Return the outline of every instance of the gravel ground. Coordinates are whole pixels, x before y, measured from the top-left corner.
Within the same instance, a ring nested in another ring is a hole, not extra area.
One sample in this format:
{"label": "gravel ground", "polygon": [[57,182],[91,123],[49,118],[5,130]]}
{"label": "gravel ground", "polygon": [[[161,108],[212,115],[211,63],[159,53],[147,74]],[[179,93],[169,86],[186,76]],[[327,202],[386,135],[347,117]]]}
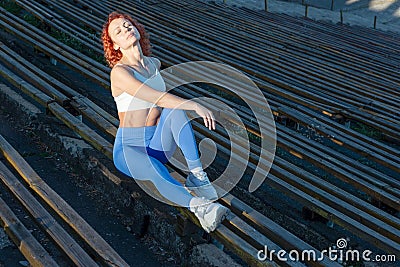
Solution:
{"label": "gravel ground", "polygon": [[5,233],[3,229],[0,229],[0,250],[7,247],[12,245],[12,244],[8,238],[8,237]]}

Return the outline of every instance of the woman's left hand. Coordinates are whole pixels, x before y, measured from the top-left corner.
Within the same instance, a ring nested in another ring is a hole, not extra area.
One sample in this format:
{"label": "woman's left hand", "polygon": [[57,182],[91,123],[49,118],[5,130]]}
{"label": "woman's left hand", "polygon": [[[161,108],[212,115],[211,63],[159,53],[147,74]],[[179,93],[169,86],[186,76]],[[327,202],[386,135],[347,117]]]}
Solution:
{"label": "woman's left hand", "polygon": [[205,126],[211,130],[215,130],[215,119],[213,114],[212,111],[211,111],[205,107],[199,104],[197,104],[195,111],[198,115],[202,117],[204,122]]}

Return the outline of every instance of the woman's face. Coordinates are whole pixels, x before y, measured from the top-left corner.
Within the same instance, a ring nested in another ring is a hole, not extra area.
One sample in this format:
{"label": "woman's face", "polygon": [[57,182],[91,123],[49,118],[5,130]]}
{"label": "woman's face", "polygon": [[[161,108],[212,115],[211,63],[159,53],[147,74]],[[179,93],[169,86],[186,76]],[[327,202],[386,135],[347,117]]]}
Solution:
{"label": "woman's face", "polygon": [[114,49],[118,50],[120,48],[125,50],[127,49],[135,43],[140,40],[140,35],[137,29],[132,24],[130,21],[124,18],[118,18],[113,20],[112,20],[110,24],[108,29],[108,33],[111,39],[114,43]]}

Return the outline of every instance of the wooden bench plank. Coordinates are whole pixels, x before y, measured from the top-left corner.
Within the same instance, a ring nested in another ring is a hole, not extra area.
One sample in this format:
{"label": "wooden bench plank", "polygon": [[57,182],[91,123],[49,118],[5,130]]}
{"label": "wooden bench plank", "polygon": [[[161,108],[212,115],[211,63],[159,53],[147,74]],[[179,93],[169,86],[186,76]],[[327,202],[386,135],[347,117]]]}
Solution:
{"label": "wooden bench plank", "polygon": [[[232,50],[234,54],[240,44],[242,43],[238,44],[238,42],[233,39],[232,35],[227,34],[225,35],[224,36],[221,29],[218,33],[210,32],[212,33],[207,33],[208,39],[209,39],[213,40],[213,44],[223,43],[224,47],[224,51],[225,51],[232,45],[233,50]],[[195,35],[192,35],[192,38],[197,38],[193,40],[200,43],[202,40],[196,37],[201,31],[205,32],[205,29],[201,28],[199,28]],[[268,69],[275,68],[275,66],[279,66],[277,69],[280,71],[286,67],[283,65],[279,65],[279,62],[274,62],[277,64],[270,65]],[[305,62],[300,62],[303,64],[298,64],[298,69],[302,71],[301,73],[305,74],[304,73],[306,67]],[[310,71],[313,71],[314,76],[307,75],[303,75],[307,77],[307,79],[313,79],[316,73],[315,70],[315,66],[312,66],[312,68],[310,68]],[[266,57],[269,52],[264,49],[262,51],[262,55],[261,57],[261,53],[258,58],[265,57]],[[284,59],[285,64],[286,63],[290,62],[297,63],[293,61],[292,61],[290,57]],[[292,64],[289,66],[291,74],[294,70],[295,64]],[[191,26],[197,22],[193,20],[190,26],[188,27],[196,27],[194,26],[195,25]],[[334,92],[339,93],[342,91],[336,89],[341,89],[339,88],[335,88]],[[353,93],[352,89],[351,91],[347,91],[344,93],[348,96],[349,92],[351,94]],[[177,24],[181,25],[179,28],[181,29],[182,23],[182,18]],[[320,77],[326,78],[328,74],[324,73]],[[341,80],[340,79],[341,83],[340,84],[341,88],[343,88],[343,81]],[[269,63],[264,61],[259,63],[263,63],[262,65],[268,64]],[[189,36],[183,36],[183,38],[190,38],[190,33]],[[276,58],[276,54],[272,54],[272,56]],[[251,59],[257,61],[257,57]],[[383,101],[386,101],[388,99],[382,98]],[[173,20],[178,21],[174,16]],[[365,88],[362,88],[364,89],[364,90],[360,92],[365,92]],[[251,53],[253,54],[251,55],[259,55],[257,54]],[[179,35],[180,35],[182,30],[181,31],[180,29]],[[207,21],[203,21],[206,23],[207,25]],[[326,93],[326,91],[324,88],[324,92]],[[376,96],[376,92],[375,94],[372,96]],[[247,44],[245,44],[247,49]],[[351,85],[353,86],[354,82]],[[242,41],[246,42],[246,40]],[[330,87],[328,89],[332,87],[330,85]],[[254,50],[254,45],[253,48]]]}
{"label": "wooden bench plank", "polygon": [[[63,44],[46,34],[38,30],[31,25],[1,8],[0,9],[0,26],[6,29],[7,31],[12,32],[19,37],[31,44],[36,48],[48,55],[76,69],[78,69],[88,77],[106,87],[109,87],[109,82],[108,80],[109,76],[106,72],[106,67],[84,55],[79,52],[79,56],[70,53],[73,52],[76,54],[75,50]],[[49,42],[53,42],[52,48],[49,47]]]}
{"label": "wooden bench plank", "polygon": [[59,119],[64,122],[67,126],[77,133],[90,144],[111,159],[112,159],[113,149],[113,145],[106,140],[92,129],[90,128],[56,103],[52,103],[48,105],[48,109]]}
{"label": "wooden bench plank", "polygon": [[[35,66],[17,54],[0,42],[0,51],[4,52],[9,56],[16,60],[14,62],[16,70],[19,70],[25,67],[38,76],[44,81],[59,90],[63,93],[66,94],[73,99],[79,99],[82,105],[87,105],[92,109],[99,114],[114,126],[118,126],[119,122],[116,118],[107,113],[91,101],[77,92],[71,88],[63,84]],[[38,85],[40,88],[42,84],[45,84],[41,81]]]}
{"label": "wooden bench plank", "polygon": [[[232,10],[231,14],[236,14],[236,16],[229,15],[230,8],[228,8],[226,12],[221,12],[217,14],[229,19],[229,21],[234,20],[241,21],[240,25],[250,26],[246,30],[252,30],[256,33],[264,35],[269,34],[272,30],[273,34],[271,37],[278,36],[282,37],[282,40],[296,40],[295,44],[299,45],[306,43],[326,41],[326,44],[330,47],[342,47],[343,45],[341,40],[347,37],[340,36],[340,38],[332,39],[326,39],[332,36],[325,36],[327,35],[320,36],[320,33],[323,33],[323,29],[321,32],[321,24],[310,20],[294,18],[286,14],[263,14],[249,10],[246,12],[237,12],[237,10]],[[379,63],[386,62],[388,54],[386,52],[385,56],[380,56],[381,62]],[[354,50],[355,54],[361,49],[354,49],[354,45],[347,46],[347,47]],[[294,39],[293,36],[299,36],[303,37],[303,40]],[[345,62],[352,58],[347,57],[342,60]],[[270,27],[268,32],[262,30],[266,28]],[[371,35],[367,44],[370,45],[371,41]],[[353,31],[350,40],[353,40],[354,33]],[[364,62],[368,64],[369,62],[362,59],[362,63]],[[365,54],[363,56],[368,58],[369,54]],[[313,34],[312,39],[308,36]],[[279,31],[274,30],[278,27]],[[299,30],[304,29],[304,32]],[[307,23],[307,26],[303,25]]]}
{"label": "wooden bench plank", "polygon": [[[274,164],[293,173],[302,179],[308,181],[330,193],[342,199],[356,207],[357,207],[366,212],[395,227],[400,227],[400,220],[386,213],[370,204],[365,202],[360,199],[349,194],[343,190],[331,184],[326,182],[319,178],[297,167],[289,162],[283,160],[275,155]],[[291,135],[286,137],[290,140],[292,138],[298,140],[297,145],[306,149],[308,145],[310,147],[315,147],[317,151],[323,151],[329,155],[345,161],[345,165],[350,163],[350,166],[356,166],[359,162],[352,162],[352,160],[318,143],[312,141],[300,134],[286,128],[278,126],[278,133],[281,137],[284,134],[290,134]],[[176,91],[188,98],[195,98],[199,96],[210,97],[214,97],[224,102],[223,98],[213,95],[202,89],[198,95],[191,93],[199,91],[198,87],[192,85],[187,93],[180,90]],[[375,179],[379,179],[386,174],[366,168],[370,173],[374,174]],[[245,114],[240,110],[235,110],[241,118],[251,117],[250,111]],[[398,181],[390,177],[386,177],[390,181],[393,186],[399,186]],[[252,151],[259,154],[260,148],[250,144]],[[247,122],[245,126],[250,126],[253,122]],[[363,165],[357,166],[362,170],[364,170]],[[255,163],[259,160],[255,158],[253,162]],[[391,189],[390,192],[398,194]],[[262,119],[259,123],[265,123]],[[234,104],[230,104],[230,106],[234,106]],[[220,120],[219,116],[216,117]],[[221,114],[218,111],[217,114]],[[389,189],[385,188],[383,189],[387,190]]]}
{"label": "wooden bench plank", "polygon": [[[280,137],[285,135],[287,140],[298,140],[297,145],[302,147],[305,149],[309,149],[313,150],[312,147],[315,147],[315,151],[327,153],[327,159],[331,158],[338,159],[342,161],[341,165],[349,164],[349,166],[354,166],[358,165],[358,170],[366,171],[361,175],[374,175],[368,179],[376,179],[378,182],[381,178],[385,182],[389,182],[392,186],[396,187],[400,186],[397,180],[382,173],[363,165],[361,165],[357,162],[327,147],[306,138],[302,135],[291,130],[285,127],[276,126]],[[176,90],[176,92],[188,98],[196,98],[200,96],[206,96],[215,98],[229,104],[230,106],[234,106],[234,104],[215,95],[211,95],[210,93],[195,86],[191,85],[187,93],[182,90]],[[398,223],[393,224],[393,217],[388,214],[381,214],[381,211],[370,205],[369,204],[368,212],[377,216],[395,226],[400,226]],[[337,195],[349,201],[351,196],[347,193],[342,193],[338,192],[339,189],[330,184],[324,187],[324,181],[315,183],[319,186],[323,186],[325,190]],[[279,157],[275,157],[275,162],[273,163],[283,168],[290,166],[295,166],[290,163],[282,160],[278,161]],[[303,175],[301,169],[292,167],[290,171],[295,172],[302,177],[302,179],[310,180],[310,173]],[[251,112],[247,112],[246,114],[240,110],[236,109],[235,111],[241,118],[252,117]],[[387,188],[387,184],[382,183],[381,187],[393,194],[398,195],[398,191],[394,191],[395,189],[391,187]],[[260,148],[249,144],[254,152],[259,153]],[[356,197],[356,200],[352,201],[353,205],[357,206],[362,201]],[[251,122],[245,122],[247,127],[253,127]],[[261,120],[257,122],[264,124],[268,122]],[[194,94],[191,92],[199,92],[199,94]],[[278,138],[278,146],[281,144]],[[334,187],[335,190],[330,190]],[[229,120],[231,118],[225,118]]]}
{"label": "wooden bench plank", "polygon": [[28,61],[18,54],[13,51],[4,44],[5,43],[0,42],[0,51],[12,58],[17,62],[18,66],[22,66],[28,69],[46,82],[50,84],[58,90],[64,94],[69,97],[81,95],[79,93],[66,86],[36,66]]}
{"label": "wooden bench plank", "polygon": [[[221,37],[221,30],[219,30],[218,33],[218,37]],[[196,21],[197,20],[193,21],[192,20],[191,26],[194,22],[195,25]],[[230,40],[228,39],[233,37],[225,36],[228,40]],[[218,43],[218,39],[216,42],[212,42],[214,43]],[[202,31],[202,28],[200,28],[199,31]],[[174,17],[175,20],[178,20],[176,19],[178,18]],[[179,23],[177,24],[182,25],[182,23]],[[209,33],[212,35],[213,33],[214,32]],[[300,66],[304,67],[304,63],[303,65]],[[235,43],[237,44],[237,42],[232,42]],[[182,16],[184,15],[186,14],[182,14]],[[209,36],[209,34],[206,35]],[[226,42],[224,43],[229,43],[227,42]],[[310,77],[308,78],[313,78],[311,77]],[[225,42],[225,37],[224,40]],[[245,39],[244,41],[246,41]]]}
{"label": "wooden bench plank", "polygon": [[[28,69],[24,67],[19,64],[12,58],[5,54],[4,52],[0,51],[0,57],[3,61],[3,64],[7,66],[10,70],[14,72],[18,72],[19,77],[20,77],[27,81],[33,85],[37,88],[39,87],[44,93],[57,101],[61,105],[65,105],[69,100],[69,98],[57,90],[43,83],[43,81]],[[0,42],[0,46],[2,45]]]}
{"label": "wooden bench plank", "polygon": [[106,112],[97,105],[94,103],[89,99],[85,97],[86,98],[80,98],[83,103],[84,103],[91,108],[96,112],[99,114],[113,125],[115,126],[119,126],[119,121],[117,118]]}
{"label": "wooden bench plank", "polygon": [[45,106],[49,103],[53,102],[55,100],[26,82],[18,76],[9,70],[2,64],[0,64],[0,75],[4,78],[6,79],[12,84],[21,90],[30,97],[43,106]]}
{"label": "wooden bench plank", "polygon": [[[386,193],[381,190],[388,190],[390,193],[397,194],[397,192],[390,189],[387,184],[382,182],[375,178],[371,177],[364,173],[359,174],[359,169],[355,172],[360,178],[355,177],[354,175],[349,173],[340,177],[346,177],[346,182],[348,178],[353,180],[353,178],[350,177],[354,177],[354,183],[361,185],[364,184],[363,179],[367,177],[369,178],[369,182],[373,182],[382,189],[378,189],[373,186],[372,187],[368,186],[367,190],[371,195],[380,194],[379,192],[382,192],[384,196]],[[293,132],[291,136],[284,135],[286,136],[286,141],[283,140],[279,141],[278,139],[278,145],[280,144],[284,147],[289,150],[293,150],[296,146],[300,146],[304,143],[300,142],[295,145],[288,140],[293,140],[294,135]],[[320,153],[315,158],[314,162],[326,169],[327,163],[326,161],[322,162],[321,159],[325,157],[322,152],[325,148],[321,145],[319,145],[317,150],[312,153]],[[391,196],[386,199],[395,206],[397,209],[399,205],[398,201],[393,203],[395,197]],[[338,168],[334,167],[330,169],[332,174],[337,175]],[[331,161],[336,162],[335,158],[331,158],[329,155],[325,158]],[[341,167],[348,167],[345,165],[343,166],[343,162],[336,164],[336,165]],[[189,98],[196,97],[198,96],[189,95],[188,93]],[[305,138],[302,138],[302,141],[306,143]],[[283,127],[280,127],[279,130],[284,130]],[[280,137],[284,133],[279,133]],[[349,165],[348,168],[354,168]],[[393,178],[392,180],[393,184],[395,181]],[[313,149],[309,150],[307,146],[308,151],[312,151]],[[290,145],[285,143],[290,142]],[[302,154],[307,153],[303,151]],[[263,123],[261,120],[259,123]]]}
{"label": "wooden bench plank", "polygon": [[32,266],[37,267],[59,266],[55,261],[36,239],[33,236],[29,231],[20,221],[11,210],[4,201],[0,197],[0,223],[6,232],[13,241],[24,256]]}
{"label": "wooden bench plank", "polygon": [[[346,128],[342,126],[339,128],[347,133],[352,134],[360,139],[356,142],[362,143],[363,140],[370,142],[368,146],[375,151],[368,155],[371,159],[377,158],[377,161],[387,166],[389,164],[396,164],[392,167],[396,170],[397,163],[392,162],[387,159],[384,159],[384,157],[389,157],[394,160],[398,161],[400,159],[394,155],[398,153],[394,149],[387,146],[370,138],[364,136],[348,129],[344,129]],[[338,133],[333,135],[328,133],[325,126],[318,123],[314,120],[308,119],[304,119],[308,116],[299,116],[299,108],[295,112],[293,108],[293,112],[289,114],[296,114],[296,116],[288,116],[298,121],[304,121],[304,125],[314,125],[315,130],[320,133],[323,132],[331,138],[336,138],[334,139],[342,138],[342,134]],[[360,146],[356,144],[352,143],[345,142],[344,145],[349,147],[349,144],[354,151],[355,148],[357,152],[365,153],[366,149],[365,148],[366,145]],[[257,101],[252,99],[249,92],[249,96],[246,97],[251,104],[255,103]],[[288,115],[288,112],[282,112],[283,110],[287,110],[287,108],[280,107],[279,110],[282,114]],[[323,121],[328,121],[328,119],[320,115],[317,117],[325,120]],[[330,122],[333,127],[338,127],[336,123],[334,126],[332,121]],[[382,148],[386,151],[381,151],[380,148]],[[315,113],[312,113],[313,116],[316,116]],[[388,154],[387,151],[391,152],[393,153]],[[356,140],[353,137],[352,140]],[[371,148],[371,143],[373,145]],[[300,110],[302,111],[306,109]]]}
{"label": "wooden bench plank", "polygon": [[47,211],[29,192],[8,169],[1,161],[0,163],[0,178],[3,182],[12,192],[15,196],[34,218],[38,224],[56,243],[73,262],[78,266],[98,266],[94,260],[78,245],[58,223]]}
{"label": "wooden bench plank", "polygon": [[[202,19],[202,23],[208,24],[212,19],[216,19],[221,26],[219,30],[219,36],[224,38],[232,36],[227,30],[227,34],[223,35],[224,28],[231,30],[240,31],[240,34],[249,33],[249,40],[253,41],[251,45],[253,47],[255,46],[263,48],[268,47],[269,50],[273,48],[274,43],[269,41],[272,40],[281,43],[289,39],[294,35],[299,35],[299,27],[296,27],[293,32],[290,32],[291,35],[277,39],[276,34],[281,33],[276,30],[277,26],[285,20],[293,20],[292,17],[287,16],[281,20],[278,20],[279,14],[273,14],[269,13],[257,21],[255,19],[261,15],[256,12],[251,12],[251,18],[243,15],[243,10],[233,11],[229,8],[217,8],[213,5],[208,5],[213,12],[203,12],[196,9],[194,11],[204,15],[202,16],[192,17],[193,11],[187,12],[182,11],[178,15],[188,17],[191,25],[202,18],[207,18],[207,20]],[[281,50],[272,50],[274,54],[277,54],[284,49],[291,49],[292,54],[294,52],[293,47],[301,46],[305,42],[299,41],[301,42],[293,42],[286,45],[280,45]],[[165,10],[169,8],[174,11],[172,3],[164,4],[162,12],[167,17],[172,17]],[[173,21],[175,25],[182,25],[183,23],[183,27],[188,27],[184,20],[180,20],[179,22]],[[288,32],[287,25],[278,29],[282,32]],[[202,30],[202,27],[196,27],[197,29],[192,33],[197,34],[197,32]],[[310,55],[315,55],[318,51],[312,51]],[[344,62],[348,64],[348,58],[346,58]],[[338,62],[337,56],[333,61]],[[200,3],[204,8],[205,3]],[[247,38],[242,38],[245,43]],[[174,25],[167,25],[171,27],[174,27]],[[148,9],[145,6],[144,9]],[[172,16],[175,18],[178,16]],[[301,21],[298,18],[297,21]],[[266,27],[267,31],[264,30]],[[353,70],[351,73],[354,74]]]}
{"label": "wooden bench plank", "polygon": [[[47,3],[47,4],[52,6],[52,8],[61,12],[65,14],[70,18],[75,21],[79,21],[81,18],[81,14],[79,14],[76,10],[75,6],[69,2],[56,1],[48,0],[41,0],[42,2]],[[91,28],[96,28],[96,25],[100,24],[104,21],[101,18],[89,13],[86,17],[83,24],[84,25]],[[106,17],[103,18],[106,19]]]}
{"label": "wooden bench plank", "polygon": [[99,114],[93,109],[87,105],[86,104],[81,98],[75,97],[74,97],[72,102],[71,103],[75,108],[81,112],[84,116],[86,118],[103,130],[111,137],[115,137],[117,132],[117,127],[107,120],[101,115]]}
{"label": "wooden bench plank", "polygon": [[400,244],[371,230],[370,228],[363,225],[359,222],[353,219],[342,213],[339,213],[332,208],[322,203],[314,198],[309,198],[300,190],[279,179],[272,175],[269,175],[266,183],[281,191],[285,192],[293,198],[302,203],[310,209],[326,218],[330,218],[332,222],[341,226],[348,229],[353,229],[355,234],[361,237],[365,240],[386,251],[390,253],[398,253],[400,250]]}
{"label": "wooden bench plank", "polygon": [[[314,130],[328,136],[332,141],[348,148],[361,154],[365,154],[365,149],[360,150],[357,148],[362,147],[367,148],[373,151],[373,154],[368,155],[368,158],[374,159],[374,154],[385,157],[386,157],[395,164],[400,164],[400,159],[398,156],[399,150],[384,143],[348,128],[322,115],[311,110],[303,109],[298,109],[297,111],[298,115],[294,116],[289,116],[294,120],[306,125],[312,125]],[[293,107],[281,107],[277,110],[283,114],[288,115],[287,112],[293,115],[295,110]],[[350,141],[351,146],[347,146],[347,142],[342,137]],[[396,170],[400,168],[395,166],[389,168]]]}
{"label": "wooden bench plank", "polygon": [[[311,123],[308,123],[301,112],[291,109],[284,107],[280,107],[279,110],[280,113],[285,115],[294,120],[300,122],[304,125],[314,125],[316,131],[321,134],[330,138],[334,142],[344,146],[355,151],[361,155],[373,160],[381,164],[386,167],[393,169],[394,171],[398,171],[400,169],[400,165],[398,162],[400,159],[391,154],[385,152],[374,146],[369,145],[364,142],[364,140],[372,141],[372,138],[363,137],[361,134],[357,133],[353,130],[345,129],[344,126],[335,128],[336,127],[330,127],[324,122],[328,120],[326,120],[323,122],[316,118],[313,119]],[[353,136],[352,136],[346,132],[352,132]],[[395,149],[391,149],[391,151],[395,152]],[[361,138],[355,138],[355,136],[359,137]],[[377,143],[376,141],[373,142]]]}
{"label": "wooden bench plank", "polygon": [[51,111],[51,108],[52,104],[49,108]]}
{"label": "wooden bench plank", "polygon": [[16,150],[0,135],[0,150],[2,154],[34,191],[39,196],[80,236],[97,254],[102,261],[109,266],[129,266],[102,237],[65,201],[52,189],[48,186]]}
{"label": "wooden bench plank", "polygon": [[318,157],[323,153],[313,154],[303,149],[298,147],[295,143],[284,140],[279,141],[286,149],[295,153],[296,154],[301,156],[301,158],[311,163],[325,171],[332,174],[336,177],[349,184],[350,184],[366,193],[374,198],[379,200],[392,207],[397,210],[400,210],[400,198],[392,194],[392,193],[396,194],[396,192],[388,192],[387,184],[378,180],[371,178],[373,179],[368,180],[369,177],[365,177],[357,174],[357,171],[349,166],[341,166],[340,162],[332,158]]}
{"label": "wooden bench plank", "polygon": [[[257,258],[257,254],[258,250],[252,246],[240,237],[231,231],[224,225],[220,225],[215,231],[209,234],[218,240],[230,250],[232,251],[245,261],[252,266],[277,266],[277,264],[271,261],[266,261],[262,262]],[[180,211],[182,213],[189,218],[198,225],[200,224],[194,214],[189,211],[188,209],[178,208]]]}
{"label": "wooden bench plank", "polygon": [[[273,221],[266,217],[243,202],[239,199],[228,193],[221,199],[224,203],[228,204],[232,209],[236,210],[244,217],[248,220],[255,224],[255,228],[271,238],[278,244],[284,244],[285,250],[293,249],[299,251],[313,251],[317,253],[315,254],[320,254],[320,252],[291,233]],[[325,258],[319,262],[307,262],[308,265],[313,266],[338,266],[337,263]]]}
{"label": "wooden bench plank", "polygon": [[66,32],[71,38],[75,39],[98,53],[102,53],[102,51],[99,47],[98,42],[89,36],[88,32],[82,29],[82,28],[75,24],[63,19],[60,15],[55,14],[55,17],[48,18],[51,11],[46,8],[42,6],[36,5],[29,1],[25,1],[17,0],[16,3],[29,12],[42,21],[47,25],[52,27],[60,31]]}
{"label": "wooden bench plank", "polygon": [[[339,199],[331,195],[301,179],[275,165],[273,165],[269,173],[278,179],[280,179],[286,183],[290,183],[291,185],[296,187],[296,190],[301,190],[306,198],[315,198],[322,206],[329,205],[330,208],[338,210],[357,220],[362,216],[363,228],[367,227],[371,227],[370,231],[378,231],[380,235],[386,236],[398,242],[400,241],[400,231],[396,230],[396,228],[387,225],[368,214],[364,213],[364,212],[353,207],[346,202]],[[238,160],[246,164],[247,160],[244,157],[240,159],[241,156],[230,153],[229,148],[224,148],[217,145],[219,150],[228,156],[231,161],[233,157],[238,157]],[[213,135],[213,140],[218,140],[218,144],[227,144],[224,140],[215,133]],[[197,122],[192,122],[193,128],[197,130],[196,135],[200,134],[201,130]],[[248,162],[248,166],[257,172],[255,164]],[[349,224],[350,229],[355,226]],[[205,136],[199,136],[202,140]],[[353,229],[353,231],[358,231],[358,229]],[[267,178],[265,182],[269,182]],[[312,204],[315,205],[316,201]],[[387,228],[384,231],[383,228]]]}

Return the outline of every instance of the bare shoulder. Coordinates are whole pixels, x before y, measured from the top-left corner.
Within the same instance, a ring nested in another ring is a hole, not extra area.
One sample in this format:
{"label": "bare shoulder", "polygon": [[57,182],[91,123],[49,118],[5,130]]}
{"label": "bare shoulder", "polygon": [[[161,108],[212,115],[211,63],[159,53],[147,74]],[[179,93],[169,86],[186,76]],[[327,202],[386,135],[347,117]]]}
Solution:
{"label": "bare shoulder", "polygon": [[110,76],[111,80],[115,79],[113,78],[118,78],[123,77],[130,74],[126,67],[120,64],[117,65],[116,65],[111,69]]}
{"label": "bare shoulder", "polygon": [[134,81],[136,82],[138,80],[133,76],[131,71],[127,69],[128,68],[124,66],[119,64],[120,65],[116,65],[111,69],[110,76],[111,87],[112,95],[115,97],[125,91],[126,87],[129,87],[129,84]]}
{"label": "bare shoulder", "polygon": [[125,68],[120,64],[117,64],[113,67],[112,68],[110,73],[111,75],[117,73],[118,73],[122,71],[124,71]]}

